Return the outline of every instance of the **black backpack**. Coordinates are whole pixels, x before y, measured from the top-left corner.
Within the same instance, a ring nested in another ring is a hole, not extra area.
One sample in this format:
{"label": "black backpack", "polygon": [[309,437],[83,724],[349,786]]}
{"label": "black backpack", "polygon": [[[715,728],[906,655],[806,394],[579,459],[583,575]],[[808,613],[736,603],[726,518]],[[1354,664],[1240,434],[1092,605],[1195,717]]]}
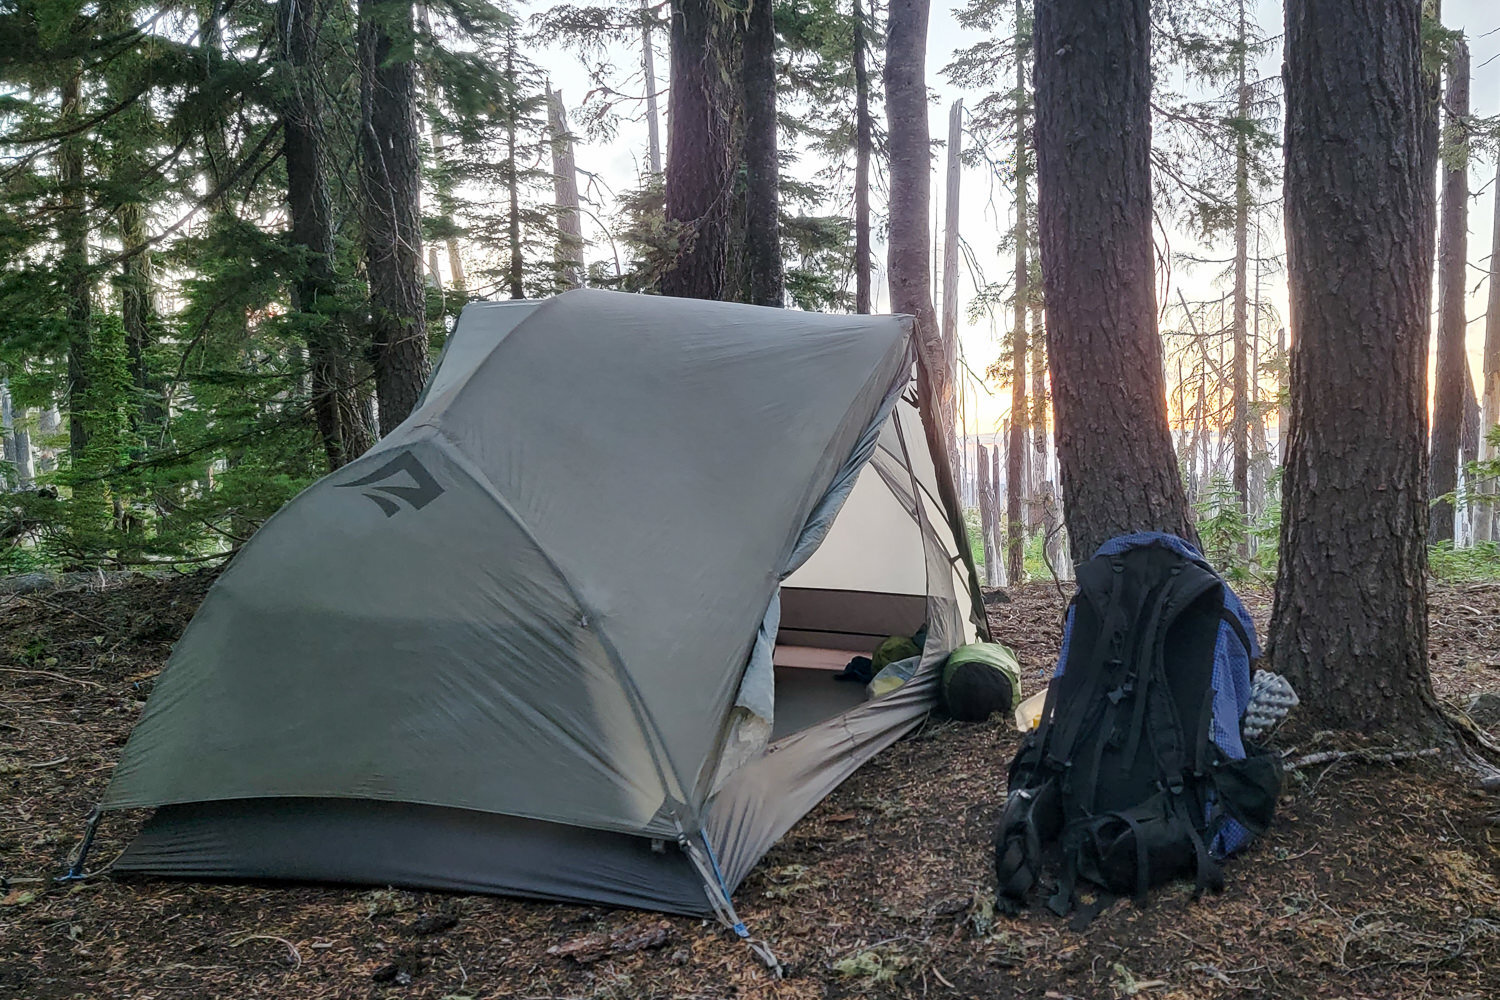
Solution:
{"label": "black backpack", "polygon": [[[1014,913],[1037,883],[1045,860],[1055,859],[1061,873],[1049,906],[1061,916],[1074,907],[1080,878],[1100,889],[1099,900],[1079,914],[1080,927],[1117,896],[1131,894],[1142,904],[1149,888],[1183,875],[1195,878],[1195,895],[1223,888],[1222,869],[1210,846],[1226,825],[1238,822],[1231,851],[1270,824],[1281,779],[1279,758],[1245,744],[1243,760],[1229,756],[1213,739],[1215,658],[1220,642],[1242,642],[1245,654],[1229,658],[1245,676],[1237,686],[1248,693],[1248,664],[1256,649],[1240,618],[1226,608],[1227,584],[1184,541],[1168,536],[1135,536],[1153,541],[1101,547],[1101,554],[1079,567],[1060,667],[1049,687],[1040,721],[1026,736],[1009,769],[1009,794],[994,842],[999,907]],[[1234,754],[1240,754],[1238,713],[1230,724]]]}

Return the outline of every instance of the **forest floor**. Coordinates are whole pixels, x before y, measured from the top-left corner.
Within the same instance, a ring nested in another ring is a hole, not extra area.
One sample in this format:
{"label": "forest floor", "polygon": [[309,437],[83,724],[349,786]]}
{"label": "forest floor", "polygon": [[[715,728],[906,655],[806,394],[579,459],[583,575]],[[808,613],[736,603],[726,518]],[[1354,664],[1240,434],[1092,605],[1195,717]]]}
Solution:
{"label": "forest floor", "polygon": [[[103,788],[154,678],[210,582],[204,574],[0,597],[0,876],[0,998],[133,997],[635,998],[640,997],[1345,997],[1349,998],[1494,997],[1500,968],[1500,800],[1481,797],[1452,761],[1428,757],[1384,766],[1341,761],[1290,775],[1275,827],[1229,867],[1227,891],[1194,903],[1183,886],[1156,891],[1148,909],[1118,903],[1080,934],[1042,908],[1011,919],[992,913],[989,842],[1016,736],[1007,720],[968,726],[934,720],[859,771],[775,846],[736,894],[740,914],[789,969],[775,981],[744,947],[708,922],[578,906],[378,889],[92,878],[62,887],[53,883]],[[1500,583],[1434,587],[1432,602],[1433,672],[1440,697],[1462,706],[1477,690],[1500,691]],[[992,607],[998,638],[1017,647],[1032,691],[1056,653],[1063,600],[1050,585],[1035,585]],[[102,865],[119,853],[140,816],[106,821],[91,858]],[[1244,595],[1263,624],[1270,598]],[[1319,750],[1317,736],[1281,749]],[[561,944],[583,952],[576,959],[548,952]]]}

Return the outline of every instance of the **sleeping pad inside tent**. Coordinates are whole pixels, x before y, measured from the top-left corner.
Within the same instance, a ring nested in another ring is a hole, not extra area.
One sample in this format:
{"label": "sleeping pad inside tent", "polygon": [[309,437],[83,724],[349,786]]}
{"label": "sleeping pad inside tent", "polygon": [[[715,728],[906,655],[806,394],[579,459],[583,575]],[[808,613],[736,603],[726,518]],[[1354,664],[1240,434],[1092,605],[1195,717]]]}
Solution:
{"label": "sleeping pad inside tent", "polygon": [[[797,820],[862,763],[918,724],[935,700],[935,670],[951,649],[975,637],[973,566],[956,536],[911,390],[910,320],[902,317],[841,316],[595,291],[573,291],[544,301],[467,306],[415,412],[367,454],[309,487],[259,529],[219,578],[173,652],[126,747],[99,810],[154,809],[114,869],[176,876],[292,879],[489,892],[734,918],[730,894],[759,858]],[[893,693],[867,701],[864,686],[832,680],[849,658],[925,623],[928,634],[918,675]]]}

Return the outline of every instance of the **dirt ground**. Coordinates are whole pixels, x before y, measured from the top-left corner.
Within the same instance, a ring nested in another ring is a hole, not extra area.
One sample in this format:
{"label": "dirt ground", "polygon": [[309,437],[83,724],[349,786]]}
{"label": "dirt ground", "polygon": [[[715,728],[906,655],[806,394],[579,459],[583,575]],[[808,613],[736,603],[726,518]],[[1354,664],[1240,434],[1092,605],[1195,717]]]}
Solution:
{"label": "dirt ground", "polygon": [[[1079,934],[1044,910],[1012,918],[994,915],[988,845],[1016,735],[1004,719],[973,727],[935,720],[858,772],[776,846],[736,894],[740,914],[787,967],[787,978],[774,980],[743,945],[707,922],[575,906],[389,890],[94,878],[62,887],[51,882],[73,848],[160,667],[209,584],[201,575],[165,580],[140,579],[97,589],[0,597],[0,876],[0,997],[235,997],[627,998],[646,997],[1216,997],[1493,998],[1500,990],[1500,802],[1476,792],[1451,761],[1428,757],[1391,766],[1340,762],[1292,774],[1273,831],[1229,866],[1226,892],[1194,903],[1181,886],[1159,890],[1144,911],[1121,902]],[[1500,691],[1500,583],[1435,588],[1432,609],[1433,669],[1438,694],[1460,706],[1479,690]],[[1018,649],[1032,691],[1056,653],[1063,600],[1050,585],[1035,585],[992,608],[998,636]],[[111,817],[102,830],[91,859],[101,865],[118,854],[140,817]],[[1264,621],[1269,596],[1249,593],[1246,601]],[[1317,736],[1285,748],[1300,754],[1321,748]]]}

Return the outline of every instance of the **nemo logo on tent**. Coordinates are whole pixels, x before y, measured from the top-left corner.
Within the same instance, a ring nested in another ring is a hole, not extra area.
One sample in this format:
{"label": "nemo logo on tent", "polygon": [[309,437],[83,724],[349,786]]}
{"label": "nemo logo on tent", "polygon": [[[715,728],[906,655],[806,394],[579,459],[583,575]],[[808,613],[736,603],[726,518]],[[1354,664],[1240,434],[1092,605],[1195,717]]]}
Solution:
{"label": "nemo logo on tent", "polygon": [[[402,507],[398,501],[405,501],[413,510],[420,510],[443,493],[444,489],[410,451],[396,456],[369,475],[347,483],[336,484],[338,488],[370,487],[361,495],[374,502],[389,518],[398,513]],[[399,478],[403,474],[410,482],[409,486]]]}

